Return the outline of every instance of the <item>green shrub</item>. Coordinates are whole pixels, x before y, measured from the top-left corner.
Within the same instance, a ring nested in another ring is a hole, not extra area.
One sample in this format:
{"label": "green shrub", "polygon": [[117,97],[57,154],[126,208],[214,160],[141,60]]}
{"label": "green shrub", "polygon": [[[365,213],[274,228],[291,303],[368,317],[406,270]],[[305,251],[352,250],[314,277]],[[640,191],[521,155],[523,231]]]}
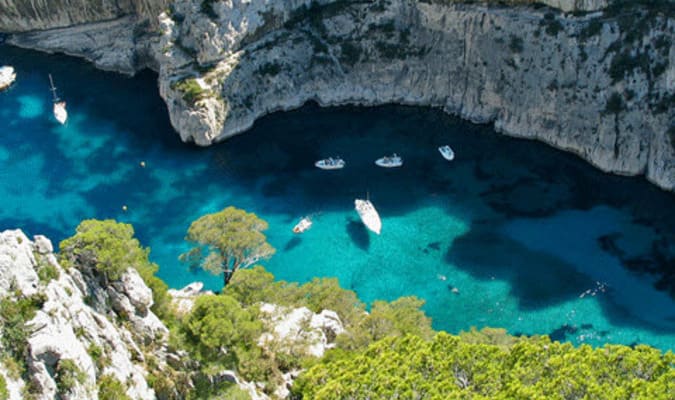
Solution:
{"label": "green shrub", "polygon": [[98,394],[99,400],[131,400],[129,396],[126,393],[126,388],[123,383],[122,383],[113,376],[108,374],[103,376],[99,377],[98,382]]}
{"label": "green shrub", "polygon": [[515,53],[521,53],[523,50],[523,39],[515,35],[510,35],[510,39],[509,46],[510,50]]}
{"label": "green shrub", "polygon": [[359,61],[361,54],[362,50],[357,44],[346,41],[341,42],[341,48],[340,61],[350,66],[354,65]]}
{"label": "green shrub", "polygon": [[607,99],[605,110],[605,113],[611,113],[616,114],[624,110],[625,108],[624,102],[622,97],[619,93],[615,92]]}
{"label": "green shrub", "polygon": [[440,332],[430,341],[414,336],[387,338],[374,343],[364,350],[356,352],[335,351],[328,355],[298,378],[291,389],[295,398],[318,400],[335,399],[410,399],[414,398],[453,399],[457,398],[504,399],[578,399],[585,398],[610,399],[619,398],[670,399],[675,378],[675,355],[671,352],[661,354],[658,350],[642,345],[631,348],[626,346],[610,345],[594,349],[586,344],[576,348],[569,343],[552,342],[546,337],[521,338],[511,344],[498,345],[467,342],[464,338]]}
{"label": "green shrub", "polygon": [[84,383],[86,376],[72,359],[60,359],[56,367],[56,372],[54,377],[59,393],[64,394],[69,392],[78,384]]}
{"label": "green shrub", "polygon": [[200,85],[195,78],[187,78],[171,85],[173,89],[180,91],[182,93],[182,97],[185,102],[191,105],[195,105],[198,101],[210,96],[210,91],[203,89]]}
{"label": "green shrub", "polygon": [[60,274],[59,269],[51,264],[45,264],[40,266],[37,272],[40,282],[44,284],[48,284],[51,280],[59,278]]}
{"label": "green shrub", "polygon": [[[155,275],[158,269],[158,265],[149,261],[150,248],[143,248],[134,236],[134,229],[130,224],[120,223],[113,220],[96,220],[92,219],[81,222],[76,229],[75,235],[62,241],[59,246],[60,248],[59,261],[65,268],[76,267],[81,269],[85,267],[93,267],[108,280],[117,280],[130,268],[135,268],[148,287],[152,290],[154,303],[151,310],[161,318],[168,318],[170,314],[170,299],[167,293],[168,286]],[[85,303],[90,304],[91,300],[85,299]]]}
{"label": "green shrub", "polygon": [[275,62],[271,63],[265,63],[258,67],[257,72],[259,75],[266,76],[271,76],[273,77],[277,75],[281,72],[281,65]]}
{"label": "green shrub", "polygon": [[5,379],[3,375],[0,375],[0,400],[8,400],[9,398],[9,392],[7,388],[7,384]]}
{"label": "green shrub", "polygon": [[47,298],[42,294],[37,294],[29,297],[7,298],[0,300],[0,325],[3,326],[1,340],[3,349],[8,355],[22,364],[27,355],[27,339],[31,332],[27,324],[35,315],[36,311],[41,308]]}
{"label": "green shrub", "polygon": [[202,12],[212,19],[217,19],[218,15],[217,14],[213,8],[213,4],[219,0],[202,0],[200,7],[201,12]]}

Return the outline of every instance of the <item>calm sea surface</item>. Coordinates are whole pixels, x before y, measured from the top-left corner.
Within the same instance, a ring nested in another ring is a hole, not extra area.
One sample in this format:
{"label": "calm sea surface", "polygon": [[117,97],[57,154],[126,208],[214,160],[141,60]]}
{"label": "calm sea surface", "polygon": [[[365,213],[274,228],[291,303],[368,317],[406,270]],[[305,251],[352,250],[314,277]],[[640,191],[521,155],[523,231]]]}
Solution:
{"label": "calm sea surface", "polygon": [[[366,109],[351,107],[323,109],[310,105],[293,112],[275,114],[260,120],[250,132],[205,150],[181,143],[169,124],[166,109],[157,92],[156,75],[144,72],[133,78],[98,71],[83,61],[0,46],[0,64],[15,65],[19,81],[0,98],[0,229],[21,228],[30,235],[45,234],[57,243],[72,234],[79,221],[89,218],[112,218],[133,224],[142,243],[152,248],[151,258],[161,266],[160,277],[176,288],[200,279],[211,289],[220,289],[221,278],[188,269],[177,258],[188,247],[183,238],[190,222],[202,215],[232,205],[252,211],[269,222],[268,238],[278,253],[263,265],[280,279],[303,282],[316,277],[336,277],[365,302],[415,295],[426,300],[425,311],[433,318],[434,328],[456,332],[475,326],[506,327],[510,333],[543,334],[575,343],[646,343],[668,350],[675,345],[675,195],[658,190],[641,179],[616,177],[600,173],[576,157],[537,143],[498,136],[490,127],[473,125],[429,109],[392,106]],[[354,199],[369,196],[383,219],[382,235],[367,232],[352,207]],[[68,102],[69,121],[62,127],[52,117],[47,73],[52,73],[61,96]],[[404,156],[405,166],[395,170],[378,169],[372,161],[392,151]],[[316,159],[340,155],[347,161],[346,169],[325,172],[312,166]],[[313,215],[314,227],[299,237],[290,230],[303,215]],[[450,143],[457,157],[450,163],[442,159],[435,147]]]}

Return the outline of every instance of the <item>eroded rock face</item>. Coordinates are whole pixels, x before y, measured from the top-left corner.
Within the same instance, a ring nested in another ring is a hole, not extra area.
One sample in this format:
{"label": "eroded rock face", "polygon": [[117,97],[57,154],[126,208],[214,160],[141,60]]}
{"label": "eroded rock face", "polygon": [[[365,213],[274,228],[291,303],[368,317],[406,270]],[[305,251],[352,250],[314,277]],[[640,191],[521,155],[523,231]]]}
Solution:
{"label": "eroded rock face", "polygon": [[133,14],[141,16],[150,15],[154,16],[166,8],[168,0],[109,0],[101,1],[79,0],[0,0],[0,30],[8,32],[18,32],[49,29],[86,23],[106,21]]}
{"label": "eroded rock face", "polygon": [[[495,7],[438,0],[381,0],[365,2],[342,0],[244,0],[205,2],[198,0],[179,0],[158,17],[158,29],[144,29],[132,18],[10,37],[10,43],[83,56],[95,62],[99,67],[129,72],[148,65],[158,70],[160,93],[167,104],[171,122],[183,140],[206,146],[248,129],[257,118],[273,111],[295,109],[311,99],[323,105],[397,103],[437,107],[475,122],[493,123],[498,131],[517,137],[534,138],[578,155],[604,171],[627,175],[642,175],[665,190],[675,190],[675,106],[675,51],[672,39],[675,21],[663,12],[634,11],[631,24],[601,12],[577,16],[539,7]],[[566,11],[601,11],[609,2],[605,0],[544,0],[545,4]]]}
{"label": "eroded rock face", "polygon": [[[123,275],[122,279],[106,288],[101,287],[93,271],[63,270],[56,260],[51,242],[43,236],[36,236],[32,242],[20,230],[0,232],[0,297],[40,295],[44,302],[29,323],[31,333],[27,342],[29,355],[26,362],[33,392],[41,399],[52,399],[58,397],[64,399],[98,399],[97,378],[110,374],[125,385],[127,394],[134,399],[155,399],[154,391],[147,384],[143,363],[144,355],[142,348],[149,340],[153,340],[156,347],[154,354],[161,358],[161,348],[166,345],[168,330],[149,309],[152,304],[152,294],[135,270],[131,269]],[[58,390],[56,374],[58,367],[63,360],[72,360],[81,372],[81,377],[72,389],[66,392]],[[53,268],[59,276],[53,279],[40,281],[36,272],[44,268]],[[21,398],[21,387],[28,383],[20,380],[11,380],[10,390],[13,398]],[[97,301],[103,302],[96,306]],[[125,320],[132,325],[126,325]]]}
{"label": "eroded rock face", "polygon": [[[632,27],[622,26],[612,18],[595,19],[599,15],[579,17],[552,13],[550,9],[491,7],[430,1],[395,0],[370,2],[333,1],[311,6],[306,2],[218,2],[209,15],[195,11],[197,2],[177,2],[175,11],[184,19],[164,32],[164,60],[160,65],[161,94],[167,102],[174,126],[184,139],[204,146],[247,130],[257,118],[273,111],[293,109],[312,99],[323,105],[396,103],[435,106],[474,122],[493,123],[498,131],[514,136],[537,139],[577,154],[604,171],[628,175],[645,174],[649,180],[668,190],[675,189],[675,150],[672,126],[675,94],[672,34],[675,21],[664,16],[651,16],[640,38],[628,40],[623,35]],[[189,98],[183,88],[200,81],[200,96]],[[626,66],[637,53],[646,64],[640,67]],[[195,63],[171,62],[174,56],[181,59],[190,52]],[[583,4],[601,6],[598,2],[574,2],[576,8]],[[217,112],[214,100],[223,104]]]}

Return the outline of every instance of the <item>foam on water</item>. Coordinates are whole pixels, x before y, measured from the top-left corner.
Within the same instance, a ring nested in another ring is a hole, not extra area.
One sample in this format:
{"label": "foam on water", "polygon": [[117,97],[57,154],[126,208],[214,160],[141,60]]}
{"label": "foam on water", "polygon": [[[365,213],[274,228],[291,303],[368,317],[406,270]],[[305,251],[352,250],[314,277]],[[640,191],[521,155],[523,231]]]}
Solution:
{"label": "foam on water", "polygon": [[[190,270],[177,259],[189,246],[182,240],[191,221],[230,204],[256,213],[269,222],[268,238],[278,253],[264,264],[279,279],[302,282],[318,277],[337,277],[343,287],[354,289],[364,302],[415,295],[426,300],[425,308],[436,328],[456,332],[475,326],[505,326],[511,333],[544,334],[575,343],[645,343],[672,350],[675,337],[673,263],[675,259],[675,198],[641,180],[604,175],[575,157],[536,143],[497,136],[490,128],[466,123],[433,110],[402,107],[321,109],[311,105],[297,111],[278,114],[260,120],[250,132],[204,150],[182,144],[169,125],[165,107],[156,94],[156,76],[147,72],[134,79],[98,71],[78,60],[0,47],[0,62],[16,66],[19,79],[10,91],[0,94],[0,228],[22,228],[29,234],[45,234],[57,242],[72,234],[79,221],[88,218],[112,218],[133,224],[142,243],[152,248],[151,258],[161,266],[160,277],[174,288],[201,279],[212,289],[219,289],[222,278]],[[352,200],[369,196],[383,219],[382,235],[373,235],[359,222]],[[53,120],[47,74],[52,72],[62,98],[68,102],[69,120],[63,127]],[[374,167],[374,159],[397,151],[406,162],[401,169],[389,170]],[[348,164],[342,171],[322,171],[313,166],[315,160],[340,155]],[[313,216],[314,226],[302,235],[294,235],[290,229],[305,215]],[[436,147],[448,143],[457,155],[451,164],[441,158]]]}

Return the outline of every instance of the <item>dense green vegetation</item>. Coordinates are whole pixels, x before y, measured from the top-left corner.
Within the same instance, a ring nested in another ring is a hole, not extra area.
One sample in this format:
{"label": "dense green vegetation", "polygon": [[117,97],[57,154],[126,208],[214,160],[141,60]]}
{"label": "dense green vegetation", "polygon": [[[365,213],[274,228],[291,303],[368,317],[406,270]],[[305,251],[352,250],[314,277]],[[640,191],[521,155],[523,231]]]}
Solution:
{"label": "dense green vegetation", "polygon": [[79,268],[88,267],[94,267],[106,281],[120,279],[123,273],[130,268],[135,268],[148,286],[152,289],[154,302],[152,309],[161,319],[169,316],[170,299],[167,293],[168,286],[155,275],[158,270],[158,265],[149,261],[150,248],[143,248],[134,236],[134,229],[130,224],[120,223],[113,220],[98,220],[92,219],[81,222],[76,229],[75,235],[62,241],[60,245],[59,262],[65,268],[75,267]]}
{"label": "dense green vegetation", "polygon": [[194,106],[198,101],[210,96],[211,92],[202,88],[195,78],[187,78],[180,81],[176,82],[171,85],[172,89],[176,90],[181,92],[183,100],[190,105]]}
{"label": "dense green vegetation", "polygon": [[5,379],[3,375],[0,375],[0,400],[7,400],[9,397],[9,392],[7,388],[7,384]]}
{"label": "dense green vegetation", "polygon": [[103,375],[98,378],[98,394],[99,400],[130,400],[126,393],[126,389],[123,384],[112,375]]}
{"label": "dense green vegetation", "polygon": [[218,212],[202,216],[191,224],[187,232],[186,240],[194,244],[192,249],[181,256],[181,260],[187,262],[192,266],[200,266],[204,269],[214,274],[224,274],[224,286],[229,282],[232,276],[237,270],[249,267],[261,260],[269,258],[274,254],[275,250],[267,241],[266,237],[262,232],[268,229],[267,222],[259,218],[255,214],[230,206]]}
{"label": "dense green vegetation", "polygon": [[12,359],[17,361],[20,367],[27,356],[27,339],[31,332],[28,322],[35,316],[36,311],[40,309],[46,300],[45,296],[41,294],[36,294],[32,296],[25,296],[17,291],[11,296],[3,298],[0,302],[0,324],[2,327],[2,335],[0,339],[3,355],[8,356]]}
{"label": "dense green vegetation", "polygon": [[85,375],[77,365],[74,360],[68,359],[60,359],[56,367],[56,373],[54,377],[59,393],[64,394],[69,392],[78,384],[82,384],[86,377]]}
{"label": "dense green vegetation", "polygon": [[360,352],[335,351],[299,377],[292,389],[299,399],[452,399],[456,398],[489,399],[580,399],[584,398],[611,399],[669,399],[675,391],[675,356],[670,352],[663,355],[657,350],[646,346],[631,347],[611,345],[595,349],[585,345],[576,348],[568,343],[551,342],[547,337],[519,338],[510,346],[468,342],[464,338],[441,332],[430,341],[411,335],[403,337],[382,339]]}

